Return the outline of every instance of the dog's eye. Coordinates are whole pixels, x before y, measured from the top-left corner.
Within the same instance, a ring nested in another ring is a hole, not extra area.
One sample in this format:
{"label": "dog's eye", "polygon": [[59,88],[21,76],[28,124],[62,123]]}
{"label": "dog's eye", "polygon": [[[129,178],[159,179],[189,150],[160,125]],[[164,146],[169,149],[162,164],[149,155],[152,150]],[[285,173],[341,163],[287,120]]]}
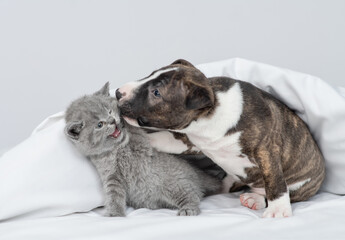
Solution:
{"label": "dog's eye", "polygon": [[155,97],[161,97],[160,93],[158,89],[154,89],[156,90],[153,90],[153,93]]}
{"label": "dog's eye", "polygon": [[102,121],[98,123],[97,126],[98,128],[102,128],[104,126],[104,122]]}

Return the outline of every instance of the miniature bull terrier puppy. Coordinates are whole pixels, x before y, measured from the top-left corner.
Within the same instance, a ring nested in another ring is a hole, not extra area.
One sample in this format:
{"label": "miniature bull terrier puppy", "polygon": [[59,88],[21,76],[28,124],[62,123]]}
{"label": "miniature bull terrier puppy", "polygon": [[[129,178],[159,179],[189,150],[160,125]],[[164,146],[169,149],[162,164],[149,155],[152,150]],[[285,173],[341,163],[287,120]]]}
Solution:
{"label": "miniature bull terrier puppy", "polygon": [[122,114],[128,123],[134,126],[160,131],[151,135],[151,144],[159,151],[175,153],[191,152],[200,150],[226,171],[228,175],[224,180],[229,189],[243,185],[250,187],[251,191],[240,196],[241,204],[252,209],[261,209],[267,207],[262,217],[288,217],[292,215],[291,202],[303,201],[308,199],[318,191],[325,176],[325,167],[323,157],[307,126],[294,112],[281,102],[266,92],[261,90],[249,83],[226,77],[206,78],[204,74],[190,63],[184,60],[178,60],[173,63],[154,72],[146,78],[125,85],[116,91],[120,109]]}

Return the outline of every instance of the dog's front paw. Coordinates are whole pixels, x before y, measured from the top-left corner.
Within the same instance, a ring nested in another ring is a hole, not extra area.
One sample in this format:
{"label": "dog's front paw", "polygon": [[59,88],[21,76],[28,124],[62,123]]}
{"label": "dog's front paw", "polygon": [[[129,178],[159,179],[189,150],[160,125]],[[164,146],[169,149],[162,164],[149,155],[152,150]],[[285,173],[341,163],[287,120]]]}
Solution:
{"label": "dog's front paw", "polygon": [[201,211],[200,211],[199,207],[187,208],[189,207],[185,207],[180,209],[179,210],[177,214],[179,216],[195,216],[199,214],[200,214]]}
{"label": "dog's front paw", "polygon": [[292,216],[292,211],[291,206],[287,207],[283,207],[267,208],[263,215],[264,218],[279,218],[288,217]]}
{"label": "dog's front paw", "polygon": [[277,199],[272,201],[268,201],[268,206],[263,215],[264,218],[279,218],[288,217],[292,216],[292,210],[288,193],[286,194],[285,194],[281,197]]}

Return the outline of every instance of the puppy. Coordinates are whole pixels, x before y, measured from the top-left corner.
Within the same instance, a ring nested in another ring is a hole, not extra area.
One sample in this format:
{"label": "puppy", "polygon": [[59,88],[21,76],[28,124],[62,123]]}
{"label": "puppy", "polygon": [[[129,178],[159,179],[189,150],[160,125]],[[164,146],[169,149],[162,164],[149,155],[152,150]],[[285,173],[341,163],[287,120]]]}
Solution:
{"label": "puppy", "polygon": [[250,187],[251,191],[240,196],[240,200],[243,205],[252,209],[261,209],[267,207],[262,217],[288,217],[292,215],[291,202],[303,201],[308,199],[318,191],[325,176],[324,159],[306,124],[290,109],[280,101],[249,83],[225,77],[206,78],[204,74],[187,61],[183,60],[178,60],[173,63],[154,72],[144,79],[124,85],[116,91],[120,109],[127,122],[135,126],[162,131],[151,134],[151,144],[160,151],[175,153],[201,151],[227,172],[226,183],[229,189],[243,185]]}

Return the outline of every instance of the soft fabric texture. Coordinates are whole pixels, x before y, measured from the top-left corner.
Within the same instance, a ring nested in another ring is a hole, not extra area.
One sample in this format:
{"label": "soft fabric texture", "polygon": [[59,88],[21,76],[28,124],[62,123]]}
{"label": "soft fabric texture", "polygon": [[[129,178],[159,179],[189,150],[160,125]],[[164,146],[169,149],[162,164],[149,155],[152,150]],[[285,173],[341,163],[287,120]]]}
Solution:
{"label": "soft fabric texture", "polygon": [[20,144],[15,147],[0,158],[0,205],[2,206],[0,212],[0,220],[9,219],[15,217],[34,217],[57,216],[78,212],[83,212],[91,210],[96,207],[102,205],[103,201],[103,193],[101,187],[101,183],[96,172],[91,163],[80,154],[66,137],[63,130],[65,125],[63,114],[57,114],[51,117],[30,137]]}
{"label": "soft fabric texture", "polygon": [[[48,118],[34,130],[32,136],[3,155],[0,160],[0,220],[4,220],[17,217],[30,217],[59,216],[79,212],[85,212],[102,205],[104,201],[101,184],[95,169],[89,161],[80,155],[64,135],[63,131],[65,123],[62,112]],[[217,62],[197,66],[209,77],[214,76],[228,76],[238,79],[251,82],[258,87],[269,92],[295,110],[308,125],[319,145],[325,157],[327,173],[326,180],[322,188],[325,191],[336,194],[345,194],[345,99],[340,90],[335,88],[318,78],[304,74],[242,59],[231,59]]]}
{"label": "soft fabric texture", "polygon": [[264,209],[258,211],[249,209],[240,205],[239,194],[222,194],[208,197],[201,202],[201,214],[197,216],[182,217],[176,216],[177,210],[163,209],[156,210],[127,208],[127,218],[114,218],[103,217],[99,210],[81,214],[74,214],[67,216],[4,222],[0,224],[0,240],[45,240],[49,239],[60,240],[72,239],[93,240],[194,240],[252,240],[256,239],[263,240],[289,240],[293,239],[302,240],[322,240],[326,239],[337,240],[344,239],[345,233],[344,223],[345,213],[345,197],[327,193],[322,193],[313,197],[307,202],[301,202],[292,204],[294,216],[282,219],[261,219]]}

